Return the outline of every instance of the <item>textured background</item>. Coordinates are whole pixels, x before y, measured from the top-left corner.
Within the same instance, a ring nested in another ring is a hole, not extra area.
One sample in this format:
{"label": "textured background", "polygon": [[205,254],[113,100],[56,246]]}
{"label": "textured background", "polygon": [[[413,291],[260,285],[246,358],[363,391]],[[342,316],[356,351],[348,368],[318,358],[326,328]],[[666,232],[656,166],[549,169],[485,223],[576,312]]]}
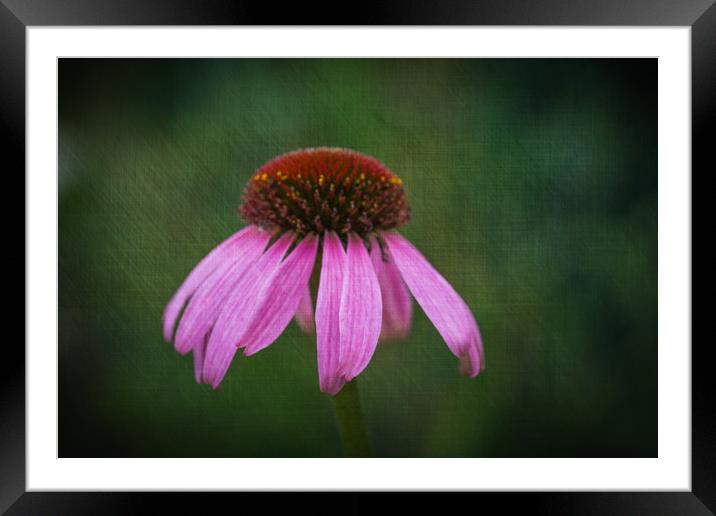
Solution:
{"label": "textured background", "polygon": [[297,148],[323,145],[348,147],[376,156],[404,179],[413,210],[412,222],[402,230],[460,292],[476,316],[485,340],[487,370],[473,381],[457,375],[457,362],[417,305],[410,339],[381,347],[360,379],[361,397],[375,453],[382,456],[479,456],[508,457],[657,456],[657,60],[61,60],[59,70],[59,451],[61,456],[341,456],[330,400],[318,390],[314,339],[301,333],[293,323],[275,344],[253,357],[235,361],[219,391],[194,384],[191,357],[180,357],[161,337],[161,314],[167,301],[195,263],[215,245],[243,225],[236,214],[243,186],[257,167],[276,155]]}

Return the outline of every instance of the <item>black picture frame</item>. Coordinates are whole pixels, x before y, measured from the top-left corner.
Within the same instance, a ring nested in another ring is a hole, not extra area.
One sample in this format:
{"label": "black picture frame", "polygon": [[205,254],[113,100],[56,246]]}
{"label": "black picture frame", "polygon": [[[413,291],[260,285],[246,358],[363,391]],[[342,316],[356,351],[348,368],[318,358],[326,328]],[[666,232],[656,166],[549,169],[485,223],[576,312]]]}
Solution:
{"label": "black picture frame", "polygon": [[[419,2],[363,3],[350,17],[304,3],[279,8],[241,1],[163,0],[0,0],[0,131],[5,148],[2,168],[6,179],[25,176],[25,31],[28,26],[59,25],[368,25],[578,25],[691,26],[692,41],[692,170],[701,169],[701,175],[713,170],[709,152],[716,123],[716,6],[712,0],[564,0],[532,1],[516,0]],[[462,495],[478,499],[467,502],[477,509],[496,504],[503,510],[522,506],[537,514],[712,514],[716,509],[716,430],[712,400],[708,397],[714,382],[707,350],[711,343],[700,342],[692,344],[692,492],[545,493],[473,493]],[[98,493],[53,493],[25,492],[25,353],[18,340],[5,338],[3,355],[6,366],[0,378],[0,510],[12,514],[121,514],[148,511],[147,498],[158,500],[165,506],[176,502],[183,512],[191,511],[194,503],[205,508],[206,501],[162,494]],[[25,265],[25,252],[12,254],[9,266]],[[354,494],[348,501],[341,502],[344,508],[355,508],[362,504]]]}

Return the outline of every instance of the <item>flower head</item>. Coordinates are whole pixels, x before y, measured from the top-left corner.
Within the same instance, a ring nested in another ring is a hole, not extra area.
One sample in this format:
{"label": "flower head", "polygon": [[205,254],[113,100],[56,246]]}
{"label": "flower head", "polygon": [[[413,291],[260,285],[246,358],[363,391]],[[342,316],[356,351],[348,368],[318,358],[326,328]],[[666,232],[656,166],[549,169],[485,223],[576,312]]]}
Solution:
{"label": "flower head", "polygon": [[[239,214],[250,224],[221,243],[194,268],[169,303],[164,314],[164,335],[167,342],[173,339],[178,352],[194,354],[196,381],[218,387],[239,348],[249,357],[273,343],[294,317],[303,331],[316,333],[319,383],[322,391],[335,395],[345,383],[360,374],[370,362],[379,340],[404,339],[409,333],[412,315],[411,293],[460,362],[460,372],[474,378],[484,367],[484,353],[478,327],[466,303],[411,243],[392,230],[408,222],[410,214],[402,180],[376,159],[347,149],[319,148],[295,151],[270,160],[254,174],[246,188]],[[315,267],[318,280],[316,292],[311,291],[310,282]],[[185,303],[186,307],[174,334],[174,326]]]}
{"label": "flower head", "polygon": [[249,223],[269,228],[279,228],[286,231],[294,231],[300,235],[309,233],[322,234],[327,231],[333,231],[343,235],[354,233],[364,238],[376,231],[389,230],[407,223],[410,217],[410,211],[400,179],[374,158],[350,150],[330,148],[321,148],[290,152],[276,158],[261,167],[249,182],[244,195],[244,203],[239,210],[242,217]]}

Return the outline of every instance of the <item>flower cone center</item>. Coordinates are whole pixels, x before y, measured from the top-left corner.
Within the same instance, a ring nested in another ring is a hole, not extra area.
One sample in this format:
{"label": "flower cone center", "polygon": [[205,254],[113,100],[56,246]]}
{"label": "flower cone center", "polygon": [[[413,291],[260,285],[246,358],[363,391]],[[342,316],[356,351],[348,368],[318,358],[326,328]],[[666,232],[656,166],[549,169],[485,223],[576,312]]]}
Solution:
{"label": "flower cone center", "polygon": [[317,148],[295,151],[279,156],[260,167],[246,187],[239,213],[247,222],[261,226],[292,230],[302,234],[332,230],[344,235],[352,231],[363,236],[375,231],[392,229],[407,223],[410,217],[410,209],[404,192],[402,180],[376,159],[351,150],[336,148]]}

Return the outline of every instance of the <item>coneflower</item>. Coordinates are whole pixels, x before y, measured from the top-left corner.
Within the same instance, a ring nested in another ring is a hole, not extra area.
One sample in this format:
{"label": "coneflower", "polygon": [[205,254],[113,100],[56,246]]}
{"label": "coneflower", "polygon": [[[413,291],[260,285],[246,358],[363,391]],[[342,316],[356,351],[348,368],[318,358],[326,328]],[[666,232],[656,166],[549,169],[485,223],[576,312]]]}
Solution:
{"label": "coneflower", "polygon": [[[213,249],[191,272],[167,306],[164,315],[164,336],[183,354],[193,351],[196,381],[218,387],[239,348],[248,357],[272,344],[295,316],[303,331],[316,334],[320,390],[333,396],[367,367],[380,340],[406,338],[411,327],[411,294],[440,333],[452,353],[459,358],[460,372],[474,378],[484,367],[484,355],[479,329],[469,308],[453,288],[410,242],[393,230],[409,221],[410,211],[401,179],[376,159],[354,151],[337,148],[318,148],[289,152],[266,163],[251,178],[245,190],[239,213],[249,225]],[[175,322],[185,304],[185,309],[174,335]]]}

